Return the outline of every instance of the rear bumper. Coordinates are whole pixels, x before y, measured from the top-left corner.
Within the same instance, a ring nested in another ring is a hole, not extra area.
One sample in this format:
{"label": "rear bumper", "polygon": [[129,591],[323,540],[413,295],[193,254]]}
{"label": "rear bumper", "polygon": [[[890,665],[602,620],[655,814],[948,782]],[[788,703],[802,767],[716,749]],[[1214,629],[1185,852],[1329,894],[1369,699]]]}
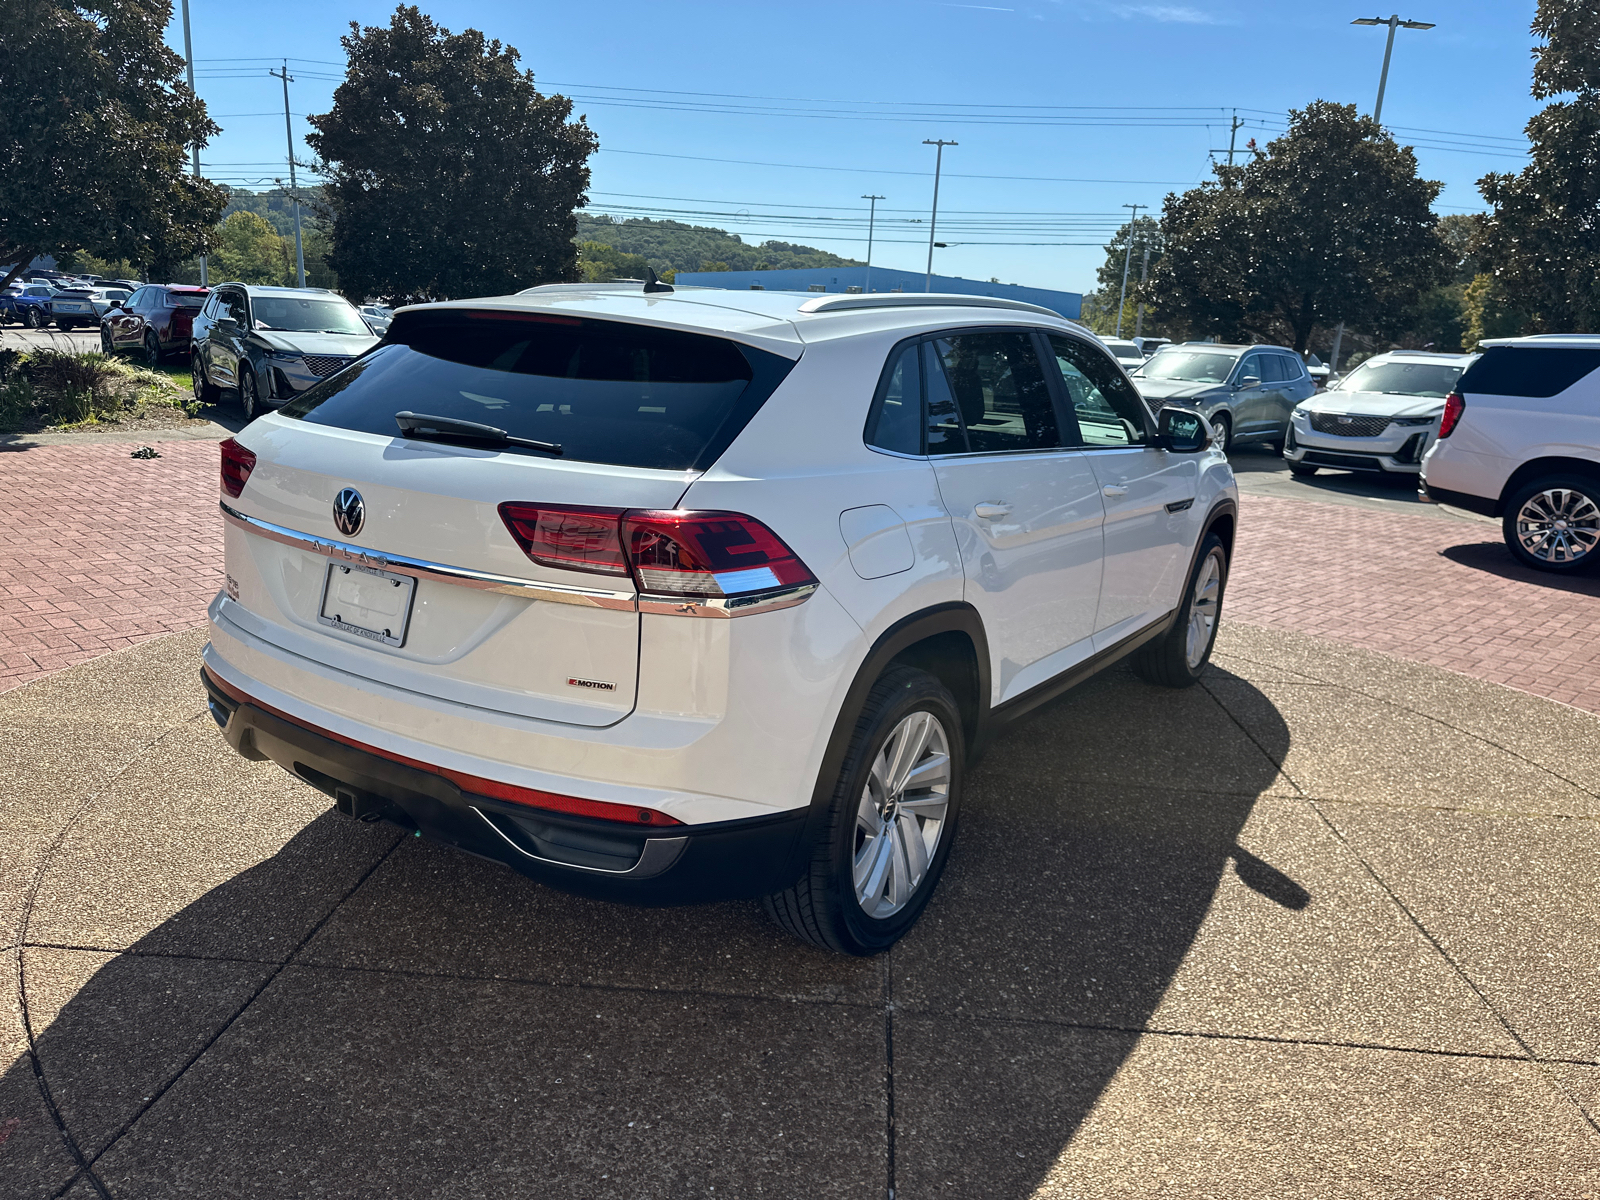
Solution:
{"label": "rear bumper", "polygon": [[1425,480],[1419,480],[1419,493],[1426,500],[1462,509],[1488,517],[1498,517],[1502,515],[1498,498],[1488,498],[1429,485]]}
{"label": "rear bumper", "polygon": [[384,819],[432,839],[504,865],[559,890],[633,904],[665,905],[761,896],[788,886],[804,866],[807,809],[792,810],[771,816],[695,825],[645,826],[574,816],[499,800],[467,791],[437,771],[356,745],[271,710],[201,670],[211,711],[229,743],[246,758],[271,761],[332,797],[341,813],[364,820]]}

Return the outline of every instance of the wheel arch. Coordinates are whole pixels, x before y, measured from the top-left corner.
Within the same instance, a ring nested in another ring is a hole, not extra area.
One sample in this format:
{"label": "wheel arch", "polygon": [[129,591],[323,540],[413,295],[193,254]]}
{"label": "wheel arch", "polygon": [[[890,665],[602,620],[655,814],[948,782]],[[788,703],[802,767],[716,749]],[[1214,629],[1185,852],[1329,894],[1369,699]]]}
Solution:
{"label": "wheel arch", "polygon": [[1600,464],[1592,460],[1568,456],[1552,455],[1532,459],[1519,466],[1508,478],[1496,502],[1493,517],[1503,516],[1511,497],[1521,488],[1540,476],[1567,473],[1582,475],[1594,480],[1600,486]]}

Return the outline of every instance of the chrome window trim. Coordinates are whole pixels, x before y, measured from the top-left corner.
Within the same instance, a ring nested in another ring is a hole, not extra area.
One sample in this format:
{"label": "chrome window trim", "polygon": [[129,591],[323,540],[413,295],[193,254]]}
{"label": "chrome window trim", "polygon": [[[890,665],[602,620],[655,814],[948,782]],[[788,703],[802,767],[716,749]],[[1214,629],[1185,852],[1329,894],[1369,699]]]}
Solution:
{"label": "chrome window trim", "polygon": [[255,535],[332,559],[353,562],[367,567],[525,599],[662,615],[723,619],[775,611],[803,603],[819,587],[814,582],[734,597],[679,597],[592,588],[523,579],[370,550],[333,539],[315,537],[241,513],[224,502],[218,502],[225,520]]}

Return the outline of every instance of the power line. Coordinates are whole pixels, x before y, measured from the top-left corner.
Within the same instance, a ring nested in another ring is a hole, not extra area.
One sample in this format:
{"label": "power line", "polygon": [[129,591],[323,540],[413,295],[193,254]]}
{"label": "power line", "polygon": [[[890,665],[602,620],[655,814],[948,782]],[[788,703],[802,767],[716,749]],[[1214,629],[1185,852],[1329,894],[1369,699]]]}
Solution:
{"label": "power line", "polygon": [[[923,171],[844,167],[751,160],[619,149],[602,146],[599,152],[604,153],[654,157],[735,165],[744,165],[804,170],[922,177],[931,178],[932,172]],[[1098,183],[1128,185],[1171,186],[1186,186],[1193,181],[1153,180],[1137,180],[1079,177],[1058,177],[957,173],[951,172],[946,177],[982,180],[1076,183]]]}

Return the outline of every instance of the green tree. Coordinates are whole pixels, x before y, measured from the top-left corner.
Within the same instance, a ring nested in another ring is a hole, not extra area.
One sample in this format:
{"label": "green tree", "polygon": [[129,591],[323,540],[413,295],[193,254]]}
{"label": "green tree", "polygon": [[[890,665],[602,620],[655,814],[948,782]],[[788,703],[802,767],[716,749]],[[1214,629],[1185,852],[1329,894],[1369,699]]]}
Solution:
{"label": "green tree", "polygon": [[1344,320],[1376,332],[1399,331],[1409,322],[1421,297],[1444,279],[1448,256],[1430,207],[1441,185],[1418,177],[1415,156],[1354,107],[1318,101],[1290,114],[1289,130],[1240,167],[1217,166],[1215,180],[1166,200],[1161,221],[1165,250],[1149,289],[1159,311],[1182,326],[1231,338],[1279,342],[1304,352],[1316,328]]}
{"label": "green tree", "polygon": [[218,131],[182,78],[183,60],[166,46],[162,34],[172,15],[169,0],[6,0],[0,7],[0,74],[4,95],[0,116],[0,286],[13,281],[36,255],[86,250],[102,258],[131,260],[158,275],[203,247],[223,204],[221,189],[187,173],[188,146],[204,143]]}
{"label": "green tree", "polygon": [[1520,335],[1530,323],[1531,314],[1508,295],[1502,282],[1492,274],[1483,272],[1463,288],[1463,321],[1462,348],[1474,351],[1482,339]]}
{"label": "green tree", "polygon": [[1492,173],[1479,180],[1479,189],[1492,210],[1485,223],[1480,251],[1511,305],[1527,311],[1529,330],[1587,332],[1600,330],[1600,151],[1600,18],[1593,0],[1540,0],[1531,31],[1546,42],[1535,51],[1531,94],[1542,101],[1569,94],[1571,99],[1550,103],[1524,127],[1532,145],[1530,164],[1517,174]]}
{"label": "green tree", "polygon": [[292,240],[281,237],[261,215],[247,211],[236,211],[220,224],[218,241],[210,268],[218,282],[227,281],[280,286],[294,281]]}
{"label": "green tree", "polygon": [[330,262],[347,294],[400,300],[502,294],[548,282],[578,279],[574,210],[584,202],[596,139],[582,119],[570,122],[571,100],[537,92],[532,73],[518,68],[519,52],[472,29],[453,35],[412,6],[400,6],[387,27],[352,27],[342,41],[348,56],[347,72],[330,112],[308,118],[315,131],[307,137],[330,179],[324,188],[333,244]]}
{"label": "green tree", "polygon": [[1135,296],[1143,267],[1143,256],[1146,246],[1150,251],[1149,267],[1153,273],[1164,252],[1161,225],[1156,218],[1147,216],[1122,225],[1105,246],[1106,260],[1097,270],[1097,282],[1101,291],[1109,289],[1113,298],[1121,292],[1124,262],[1128,263],[1128,295]]}
{"label": "green tree", "polygon": [[617,279],[644,279],[651,266],[643,256],[625,253],[599,242],[587,241],[579,245],[579,265],[583,280],[587,282],[605,282]]}

